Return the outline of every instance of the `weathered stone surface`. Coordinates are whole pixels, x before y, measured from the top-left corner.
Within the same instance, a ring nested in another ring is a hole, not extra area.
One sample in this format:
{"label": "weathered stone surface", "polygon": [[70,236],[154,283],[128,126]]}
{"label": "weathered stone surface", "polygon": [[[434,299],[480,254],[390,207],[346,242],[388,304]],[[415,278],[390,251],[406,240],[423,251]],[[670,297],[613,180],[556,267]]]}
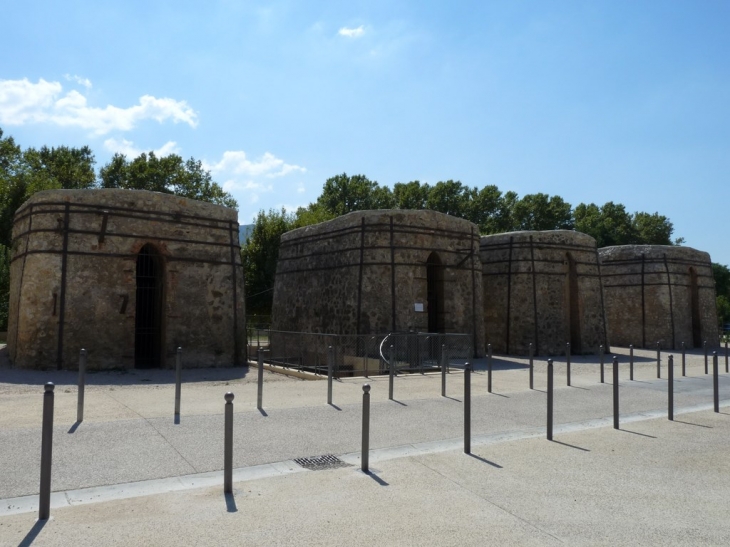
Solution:
{"label": "weathered stone surface", "polygon": [[687,247],[667,246],[630,245],[603,248],[599,250],[603,277],[606,312],[609,328],[609,339],[612,344],[649,348],[655,348],[658,341],[663,349],[680,349],[682,341],[689,348],[700,347],[705,339],[711,348],[719,345],[714,281],[709,254]]}
{"label": "weathered stone surface", "polygon": [[37,193],[17,211],[13,231],[8,349],[15,366],[26,368],[76,368],[81,347],[88,349],[88,369],[135,368],[135,325],[137,297],[137,261],[141,249],[148,244],[156,251],[161,269],[159,283],[161,287],[160,354],[157,365],[173,367],[177,346],[184,347],[184,366],[222,366],[244,361],[245,325],[243,281],[239,248],[236,210],[162,193],[111,189],[46,191]]}
{"label": "weathered stone surface", "polygon": [[[338,334],[380,334],[390,332],[429,331],[428,260],[436,257],[441,266],[432,268],[438,279],[432,283],[441,287],[436,298],[442,305],[437,312],[440,330],[449,333],[465,333],[474,335],[475,354],[484,353],[484,332],[481,313],[482,292],[478,251],[478,228],[468,221],[432,211],[377,210],[354,212],[327,222],[294,230],[282,235],[274,292],[271,328],[288,331],[323,332]],[[423,311],[416,311],[418,303],[423,306]]]}
{"label": "weathered stone surface", "polygon": [[491,343],[494,351],[517,355],[526,355],[532,342],[535,354],[550,355],[565,354],[567,342],[571,343],[573,353],[596,353],[602,343],[606,345],[606,324],[603,308],[600,273],[595,240],[588,235],[566,230],[551,231],[525,231],[485,236],[481,238],[480,253],[483,273],[484,321],[487,343]]}

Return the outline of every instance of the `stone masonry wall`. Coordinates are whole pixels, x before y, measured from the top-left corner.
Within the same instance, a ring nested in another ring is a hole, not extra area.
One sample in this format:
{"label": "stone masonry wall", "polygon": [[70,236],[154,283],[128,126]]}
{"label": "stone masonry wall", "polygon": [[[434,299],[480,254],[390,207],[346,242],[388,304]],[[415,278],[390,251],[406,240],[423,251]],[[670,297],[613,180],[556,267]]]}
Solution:
{"label": "stone masonry wall", "polygon": [[232,209],[160,193],[111,189],[44,191],[36,194],[16,212],[13,231],[8,349],[13,366],[25,368],[76,368],[80,348],[87,348],[89,369],[134,368],[135,362],[136,265],[139,251],[146,244],[151,244],[161,257],[162,273],[161,365],[174,367],[176,347],[183,346],[183,366],[213,366],[243,363],[245,347],[245,319],[243,282],[238,239],[237,212]]}
{"label": "stone masonry wall", "polygon": [[[686,348],[700,347],[705,339],[710,347],[717,347],[719,334],[715,300],[715,287],[709,254],[688,247],[666,246],[629,245],[603,248],[599,250],[603,275],[606,311],[609,328],[609,339],[612,344],[656,349],[657,342],[665,349],[679,350],[683,341]],[[695,316],[693,320],[693,295],[691,269],[696,273]]]}
{"label": "stone masonry wall", "polygon": [[[571,342],[573,353],[596,353],[601,345],[607,346],[606,328],[599,266],[595,240],[585,234],[564,230],[515,232],[481,237],[480,252],[483,274],[484,314],[486,342],[492,344],[493,351],[517,355],[527,355],[532,342],[535,355],[557,355],[566,353],[566,343]],[[571,288],[568,254],[573,259],[574,274]],[[571,292],[574,304],[571,312]]]}
{"label": "stone masonry wall", "polygon": [[[379,210],[354,212],[327,222],[294,230],[282,235],[274,292],[271,327],[278,330],[350,334],[377,334],[408,331],[428,332],[427,287],[427,259],[435,251],[443,266],[443,321],[446,333],[466,333],[474,336],[474,354],[483,355],[484,347],[481,311],[482,293],[478,252],[478,228],[470,222],[433,211]],[[418,303],[423,305],[423,312],[415,311]]]}

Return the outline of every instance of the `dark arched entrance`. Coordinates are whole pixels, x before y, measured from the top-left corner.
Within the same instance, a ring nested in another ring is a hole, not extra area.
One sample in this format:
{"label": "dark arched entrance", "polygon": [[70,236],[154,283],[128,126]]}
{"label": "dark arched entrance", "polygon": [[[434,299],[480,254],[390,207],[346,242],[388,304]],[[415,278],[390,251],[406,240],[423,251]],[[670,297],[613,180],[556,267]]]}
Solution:
{"label": "dark arched entrance", "polygon": [[579,298],[577,267],[576,262],[570,252],[566,253],[567,275],[567,291],[568,295],[567,302],[567,314],[569,329],[569,339],[571,347],[571,353],[580,353],[582,350],[580,321]]}
{"label": "dark arched entrance", "polygon": [[437,333],[441,333],[445,332],[444,294],[444,278],[443,267],[440,259],[434,251],[429,256],[427,260],[427,295],[428,317],[428,332]]}
{"label": "dark arched entrance", "polygon": [[698,348],[703,346],[701,327],[701,323],[699,307],[699,301],[698,278],[695,268],[691,267],[689,268],[690,280],[690,303],[691,311],[692,329],[693,347]]}
{"label": "dark arched entrance", "polygon": [[162,307],[163,279],[161,258],[153,246],[147,244],[140,251],[137,258],[136,271],[136,302],[135,325],[135,368],[148,368],[159,367],[161,363]]}

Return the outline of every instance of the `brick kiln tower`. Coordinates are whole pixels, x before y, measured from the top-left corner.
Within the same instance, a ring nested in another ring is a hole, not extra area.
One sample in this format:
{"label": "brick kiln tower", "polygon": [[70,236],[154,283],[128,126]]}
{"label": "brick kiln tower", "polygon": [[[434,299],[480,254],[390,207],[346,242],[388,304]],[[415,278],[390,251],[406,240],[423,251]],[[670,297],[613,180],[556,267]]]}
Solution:
{"label": "brick kiln tower", "polygon": [[473,336],[474,353],[482,356],[484,351],[484,332],[481,313],[482,292],[478,251],[479,239],[478,227],[468,221],[434,211],[420,210],[376,210],[353,212],[327,222],[290,231],[282,235],[274,291],[271,328],[278,330],[346,334],[378,334],[413,331],[469,334]]}
{"label": "brick kiln tower", "polygon": [[56,190],[39,192],[20,207],[15,216],[13,230],[8,345],[10,360],[20,368],[76,368],[80,348],[87,348],[89,369],[174,367],[176,347],[183,346],[185,366],[210,366],[244,364],[245,326],[243,279],[239,250],[237,212],[233,209],[166,194],[138,190],[97,189],[93,190]]}
{"label": "brick kiln tower", "polygon": [[514,355],[527,355],[532,342],[535,355],[566,354],[566,343],[570,342],[572,353],[596,353],[601,345],[607,346],[606,327],[601,286],[601,274],[595,240],[590,236],[574,231],[557,230],[553,231],[524,231],[485,236],[481,238],[480,255],[482,264],[486,342],[491,343],[494,351]]}
{"label": "brick kiln tower", "polygon": [[709,254],[688,247],[672,246],[629,245],[601,248],[599,252],[603,272],[606,312],[609,324],[609,339],[613,345],[655,348],[658,341],[663,349],[679,349],[683,341],[687,349],[701,347],[706,339],[709,347],[717,347],[719,343],[719,333],[715,297],[715,287]]}

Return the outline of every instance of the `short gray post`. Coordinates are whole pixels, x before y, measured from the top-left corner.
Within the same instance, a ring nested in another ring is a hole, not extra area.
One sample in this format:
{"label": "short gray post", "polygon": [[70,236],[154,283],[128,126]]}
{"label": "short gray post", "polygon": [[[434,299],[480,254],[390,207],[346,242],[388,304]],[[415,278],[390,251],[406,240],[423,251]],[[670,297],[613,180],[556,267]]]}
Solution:
{"label": "short gray post", "polygon": [[604,380],[604,346],[600,344],[599,348],[600,364],[600,383],[605,383]]}
{"label": "short gray post", "polygon": [[333,378],[334,368],[334,350],[333,346],[328,346],[328,367],[327,390],[327,404],[332,405]]}
{"label": "short gray post", "polygon": [[264,372],[263,363],[263,351],[259,347],[257,358],[258,371],[257,386],[258,387],[257,394],[257,409],[262,411],[263,393],[263,370]]}
{"label": "short gray post", "polygon": [[361,468],[363,472],[368,472],[369,464],[369,434],[370,412],[370,391],[371,387],[368,383],[362,386],[363,392],[362,428]]}
{"label": "short gray post", "polygon": [[630,372],[630,380],[634,381],[634,350],[633,345],[629,345],[630,353],[630,368],[629,366]]}
{"label": "short gray post", "polygon": [[47,382],[44,387],[43,410],[42,433],[41,460],[40,486],[39,503],[39,520],[48,520],[50,515],[51,476],[52,460],[53,415],[54,411],[54,391],[55,385],[51,382]]}
{"label": "short gray post", "polygon": [[708,350],[707,343],[706,339],[703,343],[704,353],[704,360],[705,374],[708,374]]}
{"label": "short gray post", "polygon": [[656,359],[657,373],[657,378],[661,378],[661,365],[660,367],[661,359],[661,351],[660,342],[657,342],[657,355]]}
{"label": "short gray post", "polygon": [[669,354],[668,361],[668,419],[673,422],[673,410],[674,388],[673,390],[674,373],[673,356]]}
{"label": "short gray post", "polygon": [[224,397],[226,402],[225,405],[224,446],[224,493],[232,493],[232,472],[233,450],[233,406],[234,394],[231,392],[227,392]]}
{"label": "short gray post", "polygon": [[713,350],[713,384],[714,406],[714,412],[719,414],[719,395],[718,372],[718,359],[717,352]]}
{"label": "short gray post", "polygon": [[531,342],[529,345],[529,389],[534,389],[534,350],[533,345]]}
{"label": "short gray post", "polygon": [[79,359],[78,382],[77,418],[76,422],[79,423],[83,422],[84,412],[85,376],[87,361],[87,352],[85,349],[81,349]]}
{"label": "short gray post", "polygon": [[686,376],[686,352],[685,341],[681,342],[682,358],[682,376]]}
{"label": "short gray post", "polygon": [[446,363],[448,358],[447,353],[446,345],[442,343],[441,352],[441,393],[442,397],[446,397]]}
{"label": "short gray post", "polygon": [[569,341],[566,345],[566,376],[567,386],[571,386],[571,347]]}
{"label": "short gray post", "polygon": [[182,358],[182,348],[178,346],[176,354],[176,376],[175,399],[175,416],[179,416],[180,414],[181,386]]}
{"label": "short gray post", "polygon": [[464,381],[464,454],[471,454],[471,365],[468,360],[465,364],[464,372],[465,376]]}
{"label": "short gray post", "polygon": [[490,343],[488,347],[487,372],[488,370],[488,392],[491,393],[492,391],[492,348]]}
{"label": "short gray post", "polygon": [[395,358],[395,354],[394,345],[390,345],[389,360],[389,400],[393,400],[394,388],[394,380]]}
{"label": "short gray post", "polygon": [[614,429],[619,429],[619,369],[618,360],[617,356],[613,356],[613,389],[614,423]]}
{"label": "short gray post", "polygon": [[553,366],[553,360],[548,358],[547,377],[547,439],[552,441],[553,437]]}

